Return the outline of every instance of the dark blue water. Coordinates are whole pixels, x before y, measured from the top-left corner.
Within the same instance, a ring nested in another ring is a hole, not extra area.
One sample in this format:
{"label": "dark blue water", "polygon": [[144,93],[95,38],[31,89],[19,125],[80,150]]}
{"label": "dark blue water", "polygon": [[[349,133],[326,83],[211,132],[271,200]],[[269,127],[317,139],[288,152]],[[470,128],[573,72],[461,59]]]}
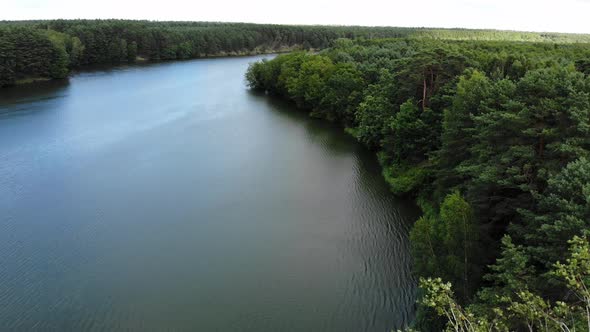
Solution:
{"label": "dark blue water", "polygon": [[393,198],[383,180],[374,156],[333,125],[310,119],[277,100],[248,91],[242,78],[249,63],[261,57],[200,60],[118,68],[77,74],[69,79],[0,90],[0,330],[27,331],[387,331],[406,325],[413,316],[414,289],[408,251],[408,228],[415,215],[411,204]]}

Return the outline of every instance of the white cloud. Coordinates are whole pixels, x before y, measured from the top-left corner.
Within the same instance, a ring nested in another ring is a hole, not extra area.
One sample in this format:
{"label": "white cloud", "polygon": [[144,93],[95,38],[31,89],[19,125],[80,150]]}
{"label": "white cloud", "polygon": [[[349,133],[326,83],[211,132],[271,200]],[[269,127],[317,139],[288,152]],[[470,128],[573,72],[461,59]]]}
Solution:
{"label": "white cloud", "polygon": [[589,0],[428,0],[417,1],[379,0],[366,0],[355,2],[348,2],[340,0],[294,0],[290,1],[252,0],[212,0],[206,1],[172,0],[152,2],[144,0],[110,0],[94,1],[58,0],[3,0],[0,13],[1,20],[72,18],[116,18],[162,20],[221,21],[290,24],[322,24],[443,27],[484,28],[537,31],[548,31],[590,33],[590,22],[587,18],[590,8]]}

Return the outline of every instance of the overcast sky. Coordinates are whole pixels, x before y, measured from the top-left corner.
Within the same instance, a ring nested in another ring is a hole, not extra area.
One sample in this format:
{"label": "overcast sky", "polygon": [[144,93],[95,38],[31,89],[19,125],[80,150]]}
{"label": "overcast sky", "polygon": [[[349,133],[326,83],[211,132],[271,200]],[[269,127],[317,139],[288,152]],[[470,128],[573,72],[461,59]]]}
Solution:
{"label": "overcast sky", "polygon": [[287,1],[269,0],[163,0],[157,1],[143,0],[1,0],[0,11],[0,20],[75,18],[104,18],[244,22],[288,24],[310,24],[388,26],[486,28],[515,30],[590,33],[590,0],[384,0],[363,0],[357,1],[335,0],[291,0]]}

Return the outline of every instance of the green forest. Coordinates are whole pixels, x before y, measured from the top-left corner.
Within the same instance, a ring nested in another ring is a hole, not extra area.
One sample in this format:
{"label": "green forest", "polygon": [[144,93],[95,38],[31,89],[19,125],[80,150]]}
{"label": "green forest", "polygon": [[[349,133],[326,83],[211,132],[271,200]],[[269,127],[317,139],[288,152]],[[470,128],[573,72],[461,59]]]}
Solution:
{"label": "green forest", "polygon": [[330,48],[319,53],[297,52],[251,64],[246,76],[250,87],[291,101],[312,116],[341,124],[347,132],[378,153],[384,176],[395,194],[415,198],[424,214],[415,222],[410,235],[415,274],[420,278],[419,309],[412,329],[423,331],[563,331],[586,330],[590,327],[590,252],[588,244],[590,219],[590,45],[515,41],[447,40],[432,38],[400,38],[363,40],[336,39]]}
{"label": "green forest", "polygon": [[10,85],[31,79],[44,78],[66,78],[70,70],[94,64],[113,64],[147,60],[156,61],[195,58],[213,56],[240,55],[290,51],[296,49],[323,49],[331,46],[338,38],[359,39],[372,39],[388,37],[422,39],[485,40],[511,40],[515,41],[575,43],[590,42],[590,35],[484,30],[380,27],[310,26],[267,25],[261,24],[198,22],[165,22],[122,20],[53,20],[49,21],[0,21],[0,86]]}

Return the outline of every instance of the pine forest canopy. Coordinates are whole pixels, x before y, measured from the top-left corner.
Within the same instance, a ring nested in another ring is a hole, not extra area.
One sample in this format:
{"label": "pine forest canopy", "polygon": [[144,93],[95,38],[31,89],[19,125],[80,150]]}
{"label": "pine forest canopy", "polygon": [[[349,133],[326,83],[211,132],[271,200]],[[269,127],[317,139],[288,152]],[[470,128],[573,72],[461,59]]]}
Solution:
{"label": "pine forest canopy", "polygon": [[501,40],[561,43],[590,43],[590,35],[578,34],[548,33],[484,30],[416,28],[344,26],[300,26],[236,23],[196,22],[166,22],[123,20],[44,20],[38,21],[0,21],[0,86],[11,85],[19,80],[29,78],[65,78],[71,69],[94,64],[133,62],[137,59],[160,60],[186,59],[210,56],[250,54],[283,51],[295,49],[321,49],[332,46],[334,41],[340,38],[358,39],[393,38],[415,38],[469,40]]}

